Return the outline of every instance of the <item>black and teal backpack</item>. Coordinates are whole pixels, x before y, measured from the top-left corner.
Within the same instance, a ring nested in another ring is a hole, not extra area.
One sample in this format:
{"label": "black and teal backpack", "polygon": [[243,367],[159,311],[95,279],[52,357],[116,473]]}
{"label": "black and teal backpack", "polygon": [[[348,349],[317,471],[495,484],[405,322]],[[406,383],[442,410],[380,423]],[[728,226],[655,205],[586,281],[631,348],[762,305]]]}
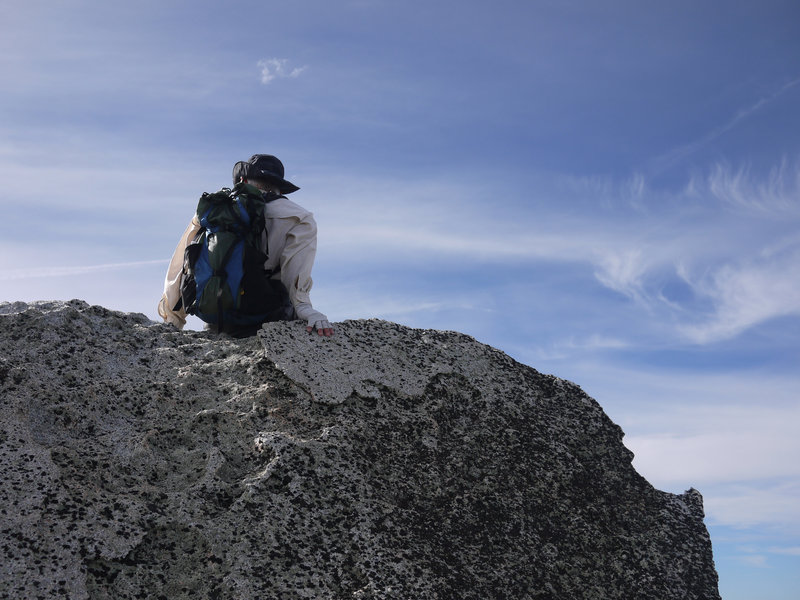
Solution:
{"label": "black and teal backpack", "polygon": [[239,332],[267,321],[287,320],[291,318],[293,310],[287,293],[280,281],[271,279],[272,273],[266,270],[267,251],[264,216],[266,203],[281,196],[274,194],[266,194],[254,186],[241,183],[230,189],[226,188],[214,193],[204,193],[198,203],[197,216],[202,228],[185,250],[183,279],[181,285],[181,296],[185,311],[215,326],[220,331]]}

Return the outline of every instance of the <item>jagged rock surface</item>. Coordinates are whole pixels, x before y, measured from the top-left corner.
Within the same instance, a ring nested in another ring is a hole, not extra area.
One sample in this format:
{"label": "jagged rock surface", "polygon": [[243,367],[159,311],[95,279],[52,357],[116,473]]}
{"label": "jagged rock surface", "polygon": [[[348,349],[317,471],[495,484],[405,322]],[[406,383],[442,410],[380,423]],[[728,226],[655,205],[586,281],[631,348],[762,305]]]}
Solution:
{"label": "jagged rock surface", "polygon": [[0,597],[27,599],[390,599],[718,599],[717,580],[700,495],[694,489],[680,496],[657,491],[634,471],[620,431],[596,403],[574,384],[542,374],[462,334],[416,330],[377,320],[341,322],[333,339],[309,337],[300,323],[268,324],[258,338],[235,340],[198,332],[178,332],[143,317],[72,302],[0,304],[2,428],[0,432]]}

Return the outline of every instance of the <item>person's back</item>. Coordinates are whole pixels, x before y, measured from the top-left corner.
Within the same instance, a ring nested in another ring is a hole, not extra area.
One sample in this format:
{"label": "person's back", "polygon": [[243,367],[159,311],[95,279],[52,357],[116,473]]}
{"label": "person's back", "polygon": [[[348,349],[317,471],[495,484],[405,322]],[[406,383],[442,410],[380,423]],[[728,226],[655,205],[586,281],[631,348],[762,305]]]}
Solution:
{"label": "person's back", "polygon": [[[263,316],[256,319],[257,323],[237,323],[241,316],[227,304],[228,326],[223,315],[198,313],[211,327],[239,334],[253,333],[263,321],[297,318],[306,321],[308,332],[316,330],[319,335],[330,336],[333,330],[326,316],[313,308],[309,295],[312,285],[311,272],[316,252],[316,224],[311,213],[284,196],[297,191],[298,187],[285,179],[283,165],[276,157],[269,155],[254,155],[250,160],[237,162],[233,170],[234,187],[232,197],[245,196],[247,205],[258,199],[263,209],[252,222],[262,237],[260,248],[265,260],[241,266],[247,271],[246,278],[262,278],[261,286],[277,292],[283,306],[270,306],[276,299],[276,293],[265,294],[261,307]],[[214,225],[208,222],[209,213],[195,215],[179,242],[169,266],[165,280],[164,293],[157,309],[164,320],[182,329],[185,324],[186,314],[197,314],[196,298],[181,293],[181,289],[193,273],[188,248],[197,254],[197,243],[205,244],[201,250],[205,259],[217,245],[207,238],[215,238]],[[227,255],[215,257],[216,267],[205,267],[204,275],[228,278],[227,271],[237,272],[238,263],[231,269],[219,265],[235,259],[241,261],[246,253],[239,254],[228,245]],[[217,231],[243,229],[236,224],[224,223]],[[230,300],[217,281],[211,290]],[[233,293],[243,298],[247,290],[238,285]],[[214,313],[214,302],[206,299],[204,307]],[[256,256],[256,250],[251,250],[248,257]],[[257,284],[250,289],[260,289]],[[242,235],[244,245],[246,236]]]}

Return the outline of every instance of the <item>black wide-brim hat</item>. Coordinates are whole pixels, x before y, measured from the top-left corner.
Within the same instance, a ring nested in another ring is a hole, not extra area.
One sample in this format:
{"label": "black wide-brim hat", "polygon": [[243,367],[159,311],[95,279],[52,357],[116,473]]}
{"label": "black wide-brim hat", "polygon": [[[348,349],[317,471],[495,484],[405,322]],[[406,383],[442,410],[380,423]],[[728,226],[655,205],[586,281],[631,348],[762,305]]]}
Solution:
{"label": "black wide-brim hat", "polygon": [[263,180],[274,184],[278,186],[280,193],[287,194],[294,192],[301,188],[284,179],[284,167],[281,161],[275,156],[263,154],[255,154],[247,161],[239,161],[234,165],[232,174],[234,186],[242,178]]}

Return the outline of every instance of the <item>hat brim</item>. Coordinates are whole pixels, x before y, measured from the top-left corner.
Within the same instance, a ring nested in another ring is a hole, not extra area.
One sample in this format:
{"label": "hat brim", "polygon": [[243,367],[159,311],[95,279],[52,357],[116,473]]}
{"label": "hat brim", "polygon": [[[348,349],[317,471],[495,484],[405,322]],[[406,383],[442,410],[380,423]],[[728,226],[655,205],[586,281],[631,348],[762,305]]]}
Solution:
{"label": "hat brim", "polygon": [[269,172],[263,171],[260,172],[256,171],[249,176],[250,179],[261,179],[270,183],[277,185],[281,194],[290,194],[300,189],[299,187],[292,183]]}
{"label": "hat brim", "polygon": [[263,180],[277,186],[281,194],[289,194],[300,189],[299,187],[288,181],[273,171],[264,169],[259,169],[249,162],[243,161],[239,161],[234,166],[232,176],[234,185],[242,178],[247,179],[256,179]]}

